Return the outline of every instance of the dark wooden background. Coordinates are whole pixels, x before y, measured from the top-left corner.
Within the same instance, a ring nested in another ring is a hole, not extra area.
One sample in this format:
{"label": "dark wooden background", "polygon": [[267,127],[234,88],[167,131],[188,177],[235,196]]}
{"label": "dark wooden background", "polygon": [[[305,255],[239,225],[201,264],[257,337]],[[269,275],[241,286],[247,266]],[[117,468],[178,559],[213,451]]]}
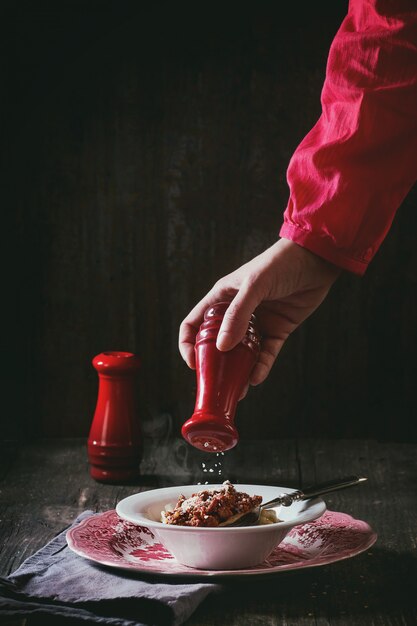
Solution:
{"label": "dark wooden background", "polygon": [[[102,350],[131,350],[141,355],[143,366],[137,383],[143,422],[148,435],[171,427],[175,435],[194,407],[195,375],[183,363],[177,349],[178,327],[183,317],[216,280],[270,245],[277,237],[287,199],[286,168],[294,148],[319,117],[320,95],[329,45],[347,9],[347,1],[287,3],[285,19],[280,2],[261,0],[249,2],[167,2],[94,1],[17,2],[1,4],[3,98],[2,102],[3,246],[4,252],[3,310],[8,315],[3,327],[4,396],[4,436],[87,436],[97,395],[97,379],[90,360]],[[405,441],[416,440],[416,270],[417,194],[414,188],[400,209],[390,232],[364,278],[344,274],[322,307],[289,339],[268,381],[251,392],[238,408],[237,422],[242,438],[283,437],[372,437]]]}

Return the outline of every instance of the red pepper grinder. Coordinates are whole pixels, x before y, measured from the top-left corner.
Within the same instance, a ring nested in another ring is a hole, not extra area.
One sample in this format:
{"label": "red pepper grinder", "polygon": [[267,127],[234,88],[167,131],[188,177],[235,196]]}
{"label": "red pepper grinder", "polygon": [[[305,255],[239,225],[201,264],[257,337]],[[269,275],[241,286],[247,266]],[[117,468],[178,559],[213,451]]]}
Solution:
{"label": "red pepper grinder", "polygon": [[190,419],[183,424],[181,433],[185,440],[198,449],[208,452],[221,452],[232,448],[238,443],[239,435],[234,423],[234,419],[238,401],[260,353],[260,336],[256,327],[256,317],[252,315],[245,336],[241,342],[231,350],[223,352],[217,349],[216,340],[224,314],[230,302],[219,302],[208,308],[205,313],[203,322],[196,337],[195,349],[196,359],[197,392],[194,413]]}
{"label": "red pepper grinder", "polygon": [[140,366],[140,359],[131,352],[112,351],[102,353],[94,357],[92,363],[98,374],[99,380],[98,399],[88,439],[87,449],[91,475],[96,481],[115,483],[128,482],[138,477],[139,473],[139,466],[142,454],[141,434],[135,390],[135,382],[136,374]]}

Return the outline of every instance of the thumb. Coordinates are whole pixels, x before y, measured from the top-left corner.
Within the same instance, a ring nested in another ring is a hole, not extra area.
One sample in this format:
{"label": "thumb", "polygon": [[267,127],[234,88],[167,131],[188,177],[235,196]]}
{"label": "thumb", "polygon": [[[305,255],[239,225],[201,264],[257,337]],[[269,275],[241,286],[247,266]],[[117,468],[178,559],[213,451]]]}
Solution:
{"label": "thumb", "polygon": [[241,289],[232,301],[226,311],[221,325],[219,331],[216,343],[216,347],[222,351],[228,351],[235,347],[244,337],[248,328],[251,315],[259,304],[260,300],[253,291]]}

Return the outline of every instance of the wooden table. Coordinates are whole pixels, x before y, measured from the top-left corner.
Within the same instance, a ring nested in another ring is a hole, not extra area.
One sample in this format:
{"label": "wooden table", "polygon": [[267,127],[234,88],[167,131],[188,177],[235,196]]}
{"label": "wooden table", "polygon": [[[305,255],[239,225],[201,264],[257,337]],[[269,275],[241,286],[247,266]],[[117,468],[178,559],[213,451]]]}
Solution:
{"label": "wooden table", "polygon": [[[141,464],[142,477],[136,486],[98,484],[89,477],[85,440],[43,440],[19,445],[7,443],[3,447],[1,458],[0,531],[0,574],[4,576],[16,569],[20,563],[66,526],[84,509],[102,511],[113,508],[120,499],[135,492],[160,486],[204,482],[209,474],[211,481],[229,479],[233,482],[297,486],[348,474],[368,475],[369,483],[325,497],[328,508],[348,513],[369,523],[378,533],[378,542],[368,551],[349,559],[321,567],[252,578],[243,578],[225,583],[225,592],[219,596],[210,596],[187,622],[187,626],[308,625],[350,624],[357,625],[417,625],[416,520],[417,445],[413,444],[355,440],[286,440],[243,442],[222,458],[221,475],[217,464],[212,473],[203,473],[201,462],[207,458],[180,439],[167,440],[145,440],[144,458]],[[58,624],[59,620],[8,620],[1,624]]]}

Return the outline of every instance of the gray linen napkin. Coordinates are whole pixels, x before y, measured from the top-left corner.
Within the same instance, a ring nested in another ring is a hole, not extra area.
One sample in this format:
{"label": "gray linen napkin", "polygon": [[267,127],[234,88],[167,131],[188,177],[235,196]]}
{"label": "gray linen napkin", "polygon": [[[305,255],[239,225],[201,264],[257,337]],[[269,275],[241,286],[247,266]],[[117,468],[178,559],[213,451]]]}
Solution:
{"label": "gray linen napkin", "polygon": [[[221,586],[213,583],[187,582],[148,576],[140,577],[136,574],[105,567],[78,556],[68,548],[65,536],[65,530],[28,559],[12,574],[6,578],[0,578],[0,614],[10,616],[44,614],[75,618],[102,624],[121,626],[178,626],[188,619],[197,607],[210,593],[221,590]],[[94,514],[92,511],[85,511],[75,520],[74,524]]]}

